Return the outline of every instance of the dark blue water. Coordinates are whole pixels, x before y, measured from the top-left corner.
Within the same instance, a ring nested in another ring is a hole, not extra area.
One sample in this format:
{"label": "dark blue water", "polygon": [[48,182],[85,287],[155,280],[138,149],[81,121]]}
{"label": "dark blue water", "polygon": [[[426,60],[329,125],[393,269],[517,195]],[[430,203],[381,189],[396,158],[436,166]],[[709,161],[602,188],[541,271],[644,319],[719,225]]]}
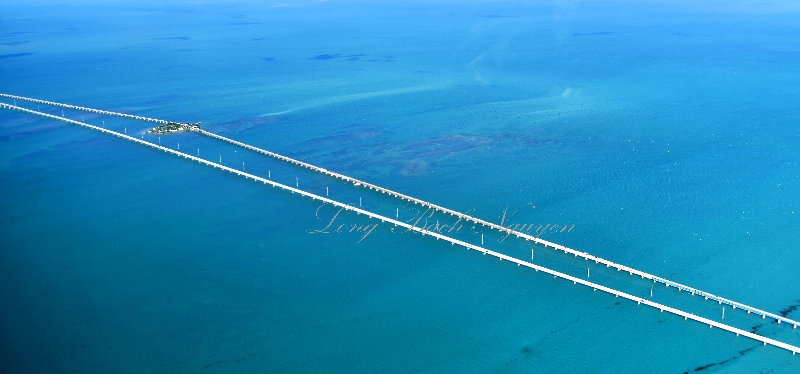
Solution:
{"label": "dark blue water", "polygon": [[[788,2],[491,2],[186,2],[69,2],[13,2],[0,5],[0,92],[178,121],[202,121],[205,129],[495,222],[559,226],[541,237],[797,320],[800,211],[800,7]],[[334,208],[84,128],[4,110],[0,116],[0,373],[52,372],[664,372],[796,373],[800,356],[502,262],[380,224],[366,238],[351,227],[377,223],[355,215],[339,215],[330,234],[319,233],[337,213]],[[202,157],[321,194],[404,220],[416,220],[422,209],[194,134],[143,137]],[[652,284],[549,250],[466,225],[452,235],[493,249],[535,262],[606,284],[648,298]],[[728,309],[723,322],[798,346],[800,331]],[[721,306],[656,286],[653,299],[720,321]],[[139,136],[150,123],[66,111],[65,116]],[[451,218],[433,215],[428,220],[451,224]],[[40,110],[59,115],[61,109],[41,106]]]}

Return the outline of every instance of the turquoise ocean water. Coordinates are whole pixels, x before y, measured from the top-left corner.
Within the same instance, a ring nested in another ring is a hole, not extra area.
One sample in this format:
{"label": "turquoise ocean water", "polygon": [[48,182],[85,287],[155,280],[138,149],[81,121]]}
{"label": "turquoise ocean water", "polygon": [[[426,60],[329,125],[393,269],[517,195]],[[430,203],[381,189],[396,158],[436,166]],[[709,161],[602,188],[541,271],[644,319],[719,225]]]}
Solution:
{"label": "turquoise ocean water", "polygon": [[[10,0],[0,4],[0,92],[177,121],[200,122],[208,130],[495,222],[558,226],[541,237],[796,320],[800,318],[800,5],[778,1],[532,1],[384,1],[35,2]],[[336,214],[335,208],[95,131],[16,112],[1,111],[0,128],[0,372],[240,373],[245,372],[509,372],[800,373],[800,356],[564,281],[381,224],[367,236],[348,229],[376,221],[341,213],[328,234],[320,233]],[[342,201],[413,222],[425,212],[416,207],[192,133],[143,138],[231,166]],[[648,298],[652,284],[566,255],[466,225],[451,235],[505,253],[547,266],[627,291]],[[798,346],[800,331],[728,308],[723,322]],[[653,299],[722,322],[720,305],[656,286]],[[65,116],[140,136],[149,123],[65,110]],[[425,215],[421,220],[453,224],[451,217]],[[39,106],[42,111],[60,115],[60,108]]]}

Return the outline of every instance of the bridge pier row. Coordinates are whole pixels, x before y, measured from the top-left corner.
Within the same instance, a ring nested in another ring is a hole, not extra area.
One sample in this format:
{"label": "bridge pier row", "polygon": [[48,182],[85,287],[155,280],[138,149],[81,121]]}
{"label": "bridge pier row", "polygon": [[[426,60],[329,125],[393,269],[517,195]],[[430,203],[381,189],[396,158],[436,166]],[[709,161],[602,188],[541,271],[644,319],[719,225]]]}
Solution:
{"label": "bridge pier row", "polygon": [[[34,114],[75,124],[118,136],[136,142],[162,150],[166,152],[180,155],[214,167],[234,172],[238,175],[271,184],[274,187],[280,187],[281,189],[288,190],[293,193],[297,192],[304,196],[321,199],[334,205],[342,207],[360,214],[364,214],[371,216],[381,217],[376,214],[361,210],[357,208],[351,208],[346,205],[299,190],[272,182],[256,176],[237,171],[221,165],[216,165],[210,162],[191,156],[182,154],[176,151],[135,138],[81,122],[76,121],[43,113],[5,104],[1,106],[8,109],[21,110]],[[485,254],[491,254],[501,259],[505,259],[534,268],[537,271],[542,270],[552,274],[556,277],[560,276],[566,279],[573,280],[574,284],[581,283],[588,286],[596,285],[582,280],[577,280],[573,277],[563,274],[525,262],[494,252],[481,248],[479,249]],[[765,343],[769,342],[773,345],[790,350],[794,355],[799,349],[798,348],[757,335],[747,332],[742,331],[743,334],[756,340],[759,340]],[[639,305],[644,302],[640,299],[603,286],[597,285],[601,289],[610,293],[614,293],[616,297],[623,296],[632,300],[636,300]],[[779,321],[791,321],[793,328],[797,328],[798,323],[787,319],[772,315],[772,314],[758,310],[758,314],[762,314],[762,319],[765,319],[767,314]],[[482,220],[475,219],[474,222],[479,223],[485,227],[488,225],[491,228],[503,231],[499,226],[488,223]],[[713,327],[715,324],[724,329],[731,331],[739,330],[729,326],[710,321],[709,326]],[[686,314],[676,309],[664,306],[664,308],[673,313],[681,315]],[[733,306],[734,302],[714,296],[714,299],[721,304],[722,300]],[[407,224],[400,222],[395,223],[419,232],[419,228],[413,227]],[[684,318],[691,318],[705,323],[705,319],[691,315]],[[542,243],[547,247],[549,242],[535,238],[534,241]],[[438,206],[424,202],[423,206],[438,208]],[[146,118],[138,116],[122,115],[130,118],[141,119]],[[648,305],[653,306],[662,306],[657,304],[648,301],[643,301]],[[747,307],[739,303],[735,303],[735,305],[747,308],[749,315],[751,307]],[[459,245],[469,246],[466,248],[475,247],[462,242],[458,242]],[[631,276],[633,271],[624,266]],[[569,252],[574,250],[568,250],[563,246],[562,251]],[[438,240],[440,234],[432,233]],[[619,272],[624,267],[620,266],[616,266]],[[695,290],[687,287],[687,289],[691,289],[694,296]],[[0,94],[4,98],[10,95]],[[637,271],[635,271],[639,274],[647,274]],[[514,231],[505,229],[505,231],[513,232]],[[216,135],[212,137],[223,138]],[[208,132],[200,130],[204,134]],[[705,295],[706,301],[709,295]],[[387,219],[390,222],[395,220]],[[63,103],[58,105],[64,106]],[[416,205],[418,201],[414,201]],[[648,277],[652,277],[648,273]],[[664,282],[669,287],[668,283]],[[32,99],[22,98],[28,100]]]}

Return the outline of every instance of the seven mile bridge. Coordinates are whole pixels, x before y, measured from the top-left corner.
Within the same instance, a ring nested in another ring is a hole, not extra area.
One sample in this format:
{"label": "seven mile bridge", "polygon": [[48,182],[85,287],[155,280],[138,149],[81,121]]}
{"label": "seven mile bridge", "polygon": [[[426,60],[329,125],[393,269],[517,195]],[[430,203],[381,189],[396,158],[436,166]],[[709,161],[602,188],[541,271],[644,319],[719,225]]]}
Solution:
{"label": "seven mile bridge", "polygon": [[[95,130],[210,166],[274,187],[327,203],[355,213],[377,219],[420,234],[449,242],[453,245],[476,251],[541,272],[591,288],[595,291],[599,290],[642,304],[708,325],[710,329],[715,327],[771,345],[787,350],[795,354],[800,352],[800,348],[719,322],[711,320],[579,278],[566,274],[453,238],[334,200],[229,167],[121,133],[79,121],[34,110],[15,105],[18,100],[59,107],[168,125],[176,122],[95,109],[1,93],[0,97],[14,100],[14,105],[0,102],[0,108],[17,111],[61,121]],[[693,296],[697,295],[746,312],[760,315],[763,319],[770,318],[780,324],[784,323],[796,329],[800,322],[725,298],[651,274],[554,243],[516,230],[510,226],[506,227],[360,180],[250,145],[200,129],[196,124],[179,124],[185,129],[247,149],[285,162],[321,173],[366,188],[446,214],[528,241],[568,253],[633,275],[685,291]]]}

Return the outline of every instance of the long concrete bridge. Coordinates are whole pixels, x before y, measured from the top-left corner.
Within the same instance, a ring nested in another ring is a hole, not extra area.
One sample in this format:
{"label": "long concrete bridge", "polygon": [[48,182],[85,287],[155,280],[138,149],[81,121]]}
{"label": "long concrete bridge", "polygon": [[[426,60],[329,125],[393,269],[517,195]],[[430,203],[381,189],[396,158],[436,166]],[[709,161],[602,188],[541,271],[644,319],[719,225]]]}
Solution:
{"label": "long concrete bridge", "polygon": [[[564,279],[599,290],[643,304],[684,317],[685,320],[691,319],[715,327],[754,339],[790,351],[794,354],[800,352],[800,348],[772,339],[682,311],[674,308],[613,289],[524,261],[440,234],[333,200],[241,171],[134,137],[82,122],[0,102],[0,108],[20,111],[85,127],[119,137],[210,166],[231,172],[244,177],[340,207],[347,210],[399,226],[415,232],[441,239],[460,246],[518,264]],[[796,329],[800,324],[796,321],[677,283],[550,242],[458,212],[349,177],[309,164],[264,150],[202,130],[200,133],[273,157],[314,170],[376,190],[488,227],[578,256],[624,271],[674,287],[727,305],[760,315],[764,318],[768,317],[773,318],[779,323],[784,322],[791,325]],[[0,96],[29,101],[45,103],[45,101],[4,94]],[[115,115],[137,119],[146,117],[119,114]],[[169,123],[169,121],[153,119],[145,119],[162,123]],[[91,110],[104,115],[106,111]],[[71,105],[70,108],[82,108]]]}
{"label": "long concrete bridge", "polygon": [[268,156],[352,183],[356,186],[361,186],[407,201],[412,202],[442,213],[446,214],[523,239],[574,255],[606,266],[615,268],[619,271],[627,272],[631,275],[637,275],[644,279],[649,279],[656,283],[661,283],[668,287],[674,287],[681,291],[686,291],[693,296],[698,295],[722,304],[730,305],[734,309],[742,309],[748,313],[752,313],[776,320],[779,324],[783,322],[792,325],[795,329],[800,326],[800,322],[725,298],[685,285],[663,278],[583,252],[560,245],[523,232],[517,231],[510,226],[506,227],[490,222],[410,196],[379,186],[285,156],[259,148],[197,128],[194,131]]}
{"label": "long concrete bridge", "polygon": [[121,117],[164,124],[171,123],[168,121],[158,119],[132,115],[123,113],[102,110],[84,107],[37,99],[7,94],[0,93],[0,97],[9,98],[15,100],[19,100],[60,107],[68,109],[79,110],[85,111],[98,114]]}

